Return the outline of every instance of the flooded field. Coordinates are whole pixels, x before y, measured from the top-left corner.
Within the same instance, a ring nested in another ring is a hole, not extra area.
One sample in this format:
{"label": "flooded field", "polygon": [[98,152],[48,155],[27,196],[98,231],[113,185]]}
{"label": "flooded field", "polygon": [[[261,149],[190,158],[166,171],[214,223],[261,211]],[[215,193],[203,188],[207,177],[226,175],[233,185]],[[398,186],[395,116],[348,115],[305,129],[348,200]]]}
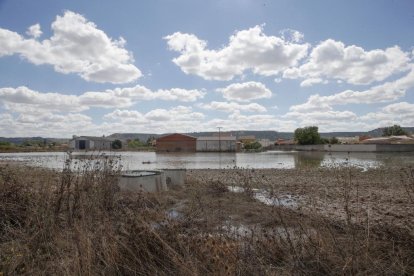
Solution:
{"label": "flooded field", "polygon": [[[202,169],[247,168],[267,168],[288,169],[308,167],[316,168],[321,167],[335,167],[349,165],[363,169],[376,168],[383,166],[401,166],[414,165],[414,154],[409,152],[405,153],[343,153],[305,152],[270,151],[258,153],[166,153],[144,152],[80,152],[72,153],[72,159],[79,164],[93,160],[98,160],[104,156],[108,156],[115,157],[119,159],[123,169],[129,170],[144,169],[142,170],[163,169],[175,169],[179,168],[194,169]],[[61,152],[35,152],[31,153],[0,153],[0,161],[5,162],[21,162],[31,166],[59,169],[63,168],[65,160],[68,158],[68,154]]]}

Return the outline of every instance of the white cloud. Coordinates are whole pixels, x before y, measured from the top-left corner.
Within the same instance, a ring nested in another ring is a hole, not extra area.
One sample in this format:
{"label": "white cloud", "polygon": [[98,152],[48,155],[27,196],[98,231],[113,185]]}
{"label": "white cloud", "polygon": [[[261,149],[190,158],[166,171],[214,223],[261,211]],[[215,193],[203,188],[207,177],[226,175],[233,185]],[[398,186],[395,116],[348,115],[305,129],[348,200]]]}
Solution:
{"label": "white cloud", "polygon": [[180,88],[161,89],[154,91],[142,86],[138,85],[137,86],[128,88],[117,88],[113,90],[109,90],[101,93],[110,93],[115,95],[119,97],[127,97],[136,100],[157,100],[155,99],[170,101],[174,101],[193,102],[204,97],[205,93],[204,91],[193,89],[189,90]]}
{"label": "white cloud", "polygon": [[15,107],[18,111],[22,112],[26,111],[27,107],[31,107],[38,110],[42,110],[63,111],[61,112],[69,111],[76,112],[81,111],[87,109],[81,105],[78,97],[74,95],[65,95],[57,93],[42,93],[35,91],[29,89],[29,88],[23,86],[16,88],[0,88],[0,102],[5,103],[7,108],[13,110]]}
{"label": "white cloud", "polygon": [[127,120],[131,119],[140,120],[144,117],[143,114],[137,111],[133,110],[121,110],[117,109],[112,112],[105,115],[104,114],[104,119],[113,120],[118,120],[120,119]]}
{"label": "white cloud", "polygon": [[358,91],[348,90],[335,94],[327,96],[314,95],[310,96],[306,103],[289,107],[291,111],[303,112],[323,109],[326,110],[330,110],[332,105],[361,104],[366,104],[388,102],[396,100],[404,96],[407,89],[414,87],[414,69],[410,69],[412,70],[405,76],[397,80],[391,82],[387,82],[363,91]]}
{"label": "white cloud", "polygon": [[114,40],[109,37],[92,22],[89,21],[81,15],[70,11],[66,11],[63,16],[57,16],[52,25],[53,36],[40,42],[35,39],[41,34],[40,25],[37,24],[29,27],[28,34],[35,38],[26,39],[17,33],[4,29],[0,28],[0,56],[18,54],[25,59],[32,63],[37,65],[44,64],[49,64],[53,66],[56,71],[64,74],[73,73],[78,73],[84,80],[103,83],[107,82],[116,83],[127,83],[135,80],[141,76],[140,70],[133,64],[134,60],[131,53],[124,48],[125,44],[125,39]]}
{"label": "white cloud", "polygon": [[224,98],[228,100],[232,100],[244,102],[257,99],[265,98],[269,98],[272,96],[272,92],[262,83],[256,82],[250,81],[252,82],[238,83],[234,83],[224,88],[217,89],[217,91],[222,93]]}
{"label": "white cloud", "polygon": [[245,104],[241,104],[233,102],[218,102],[214,101],[208,104],[200,104],[199,106],[204,109],[211,110],[216,110],[226,112],[233,112],[237,110],[239,111],[256,112],[266,112],[267,110],[265,107],[256,103]]}
{"label": "white cloud", "polygon": [[145,114],[145,118],[155,121],[168,121],[172,120],[171,116],[169,111],[164,109],[155,109]]}
{"label": "white cloud", "polygon": [[144,114],[135,110],[120,110],[118,109],[112,112],[105,115],[104,118],[105,119],[113,121],[128,122],[137,122],[150,124],[152,122],[167,122],[171,121],[176,122],[181,122],[199,120],[204,118],[204,114],[197,112],[193,112],[191,107],[182,106],[178,106],[170,109],[155,109],[148,112]]}
{"label": "white cloud", "polygon": [[298,43],[302,42],[304,38],[304,34],[296,30],[290,29],[285,29],[281,31],[280,30],[281,38],[284,39],[286,41],[291,41],[297,43]]}
{"label": "white cloud", "polygon": [[0,88],[0,103],[3,103],[6,109],[15,112],[22,112],[34,114],[39,113],[44,113],[44,110],[63,112],[77,112],[86,110],[91,107],[114,108],[123,108],[131,106],[138,101],[158,100],[191,102],[203,97],[205,93],[198,90],[189,90],[178,88],[174,88],[167,90],[162,90],[152,91],[145,87],[141,86],[137,86],[129,88],[117,88],[113,90],[108,90],[101,92],[86,92],[80,95],[69,95],[58,93],[44,93],[32,90],[26,87],[22,86],[15,88]]}
{"label": "white cloud", "polygon": [[311,50],[309,60],[301,66],[294,68],[290,68],[284,71],[283,77],[296,79],[297,78],[317,79],[324,78],[343,80],[351,84],[370,84],[374,82],[382,81],[394,74],[408,70],[408,64],[410,60],[409,54],[404,52],[397,46],[391,47],[384,50],[378,49],[367,51],[360,47],[354,45],[346,46],[342,42],[329,39],[322,42]]}
{"label": "white cloud", "polygon": [[302,87],[309,87],[315,84],[322,83],[328,83],[320,78],[310,78],[308,79],[307,79],[301,82],[300,85]]}
{"label": "white cloud", "polygon": [[380,111],[376,112],[369,113],[361,117],[361,121],[362,120],[369,122],[372,126],[381,127],[397,124],[404,126],[414,126],[414,104],[406,102],[400,102],[384,106]]}
{"label": "white cloud", "polygon": [[295,122],[291,120],[284,119],[280,119],[273,115],[262,114],[260,115],[242,115],[239,111],[235,111],[226,118],[224,119],[213,119],[203,124],[204,129],[211,131],[216,131],[218,126],[222,126],[226,130],[270,130],[287,131],[291,131],[295,126]]}
{"label": "white cloud", "polygon": [[170,109],[161,109],[161,108],[152,110],[144,114],[134,110],[116,110],[104,116],[104,119],[109,121],[103,123],[107,129],[113,133],[115,128],[122,132],[130,132],[132,127],[137,132],[163,133],[170,132],[186,132],[199,130],[200,126],[203,122],[202,121],[205,117],[203,113],[193,111],[191,107],[185,106],[177,106]]}
{"label": "white cloud", "polygon": [[[55,113],[46,113],[35,115],[25,114],[20,114],[16,117],[14,117],[10,114],[0,114],[0,135],[13,137],[14,136],[32,136],[55,137],[70,137],[74,132],[91,130],[95,127],[90,117],[86,115],[77,113],[53,114]],[[91,134],[97,132],[90,131]]]}
{"label": "white cloud", "polygon": [[42,33],[41,29],[40,24],[37,23],[37,24],[30,26],[26,32],[26,34],[35,38],[36,38],[40,37]]}
{"label": "white cloud", "polygon": [[336,111],[331,110],[327,111],[316,111],[303,113],[299,112],[289,112],[282,117],[285,118],[295,119],[301,121],[300,125],[319,124],[325,121],[335,121],[333,122],[342,121],[351,121],[356,119],[357,115],[350,111]]}
{"label": "white cloud", "polygon": [[[294,41],[287,41],[282,38],[274,36],[268,36],[263,33],[263,26],[256,26],[246,30],[238,31],[230,37],[228,45],[218,50],[213,50],[207,49],[207,42],[198,38],[196,35],[177,32],[171,35],[164,37],[167,41],[169,49],[181,53],[178,57],[174,58],[173,62],[180,67],[184,73],[197,75],[208,80],[230,80],[238,75],[242,75],[244,71],[250,69],[256,74],[267,76],[276,75],[288,68],[297,65],[300,60],[306,56],[309,46],[308,44],[299,44]],[[295,40],[299,39],[301,35],[295,34]]]}

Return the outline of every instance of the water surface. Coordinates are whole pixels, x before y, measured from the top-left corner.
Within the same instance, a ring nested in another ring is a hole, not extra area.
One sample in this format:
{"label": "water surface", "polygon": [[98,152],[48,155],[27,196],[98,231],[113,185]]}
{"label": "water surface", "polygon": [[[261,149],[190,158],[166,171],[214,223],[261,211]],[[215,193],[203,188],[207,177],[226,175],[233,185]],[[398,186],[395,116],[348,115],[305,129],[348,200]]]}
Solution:
{"label": "water surface", "polygon": [[[72,161],[80,164],[83,162],[90,162],[90,159],[99,160],[104,156],[116,157],[120,162],[124,170],[134,170],[141,169],[145,170],[168,169],[204,169],[209,168],[213,169],[238,167],[241,168],[270,168],[287,169],[309,167],[327,167],[351,165],[362,169],[375,168],[381,166],[389,166],[414,165],[414,154],[409,152],[405,153],[376,153],[366,152],[345,153],[337,152],[333,153],[317,152],[272,151],[257,153],[166,153],[144,152],[78,152],[72,153]],[[57,169],[63,169],[65,160],[68,158],[68,154],[61,152],[34,152],[30,153],[0,153],[0,161],[15,161],[22,162],[28,165]]]}

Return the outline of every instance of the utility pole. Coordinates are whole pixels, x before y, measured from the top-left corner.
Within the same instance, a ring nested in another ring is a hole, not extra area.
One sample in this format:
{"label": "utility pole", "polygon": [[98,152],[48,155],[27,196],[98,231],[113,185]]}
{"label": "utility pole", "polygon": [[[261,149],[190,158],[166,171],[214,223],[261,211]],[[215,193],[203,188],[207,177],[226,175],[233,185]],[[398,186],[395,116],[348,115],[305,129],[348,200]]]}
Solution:
{"label": "utility pole", "polygon": [[219,130],[219,152],[221,152],[221,128],[223,127],[217,127]]}

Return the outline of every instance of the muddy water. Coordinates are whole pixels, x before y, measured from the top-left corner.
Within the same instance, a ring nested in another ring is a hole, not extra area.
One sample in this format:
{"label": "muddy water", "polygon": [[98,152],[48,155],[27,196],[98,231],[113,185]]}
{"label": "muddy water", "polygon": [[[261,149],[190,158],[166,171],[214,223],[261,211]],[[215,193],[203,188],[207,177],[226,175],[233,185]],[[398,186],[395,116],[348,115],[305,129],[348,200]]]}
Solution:
{"label": "muddy water", "polygon": [[[107,152],[101,153],[93,152],[72,154],[73,160],[78,163],[87,162],[103,154],[110,156],[116,156],[120,161],[124,169],[134,170],[137,169],[149,170],[154,169],[174,169],[178,168],[197,169],[205,169],[232,168],[236,167],[243,168],[270,168],[287,169],[309,167],[314,167],[350,166],[358,167],[364,170],[381,166],[387,166],[414,165],[414,153],[334,153],[312,152],[300,152],[270,151],[259,153],[173,153],[163,154],[152,152]],[[64,162],[69,155],[61,152],[42,152],[40,153],[0,153],[0,161],[5,162],[22,162],[31,166],[35,166],[59,169],[63,168]]]}

